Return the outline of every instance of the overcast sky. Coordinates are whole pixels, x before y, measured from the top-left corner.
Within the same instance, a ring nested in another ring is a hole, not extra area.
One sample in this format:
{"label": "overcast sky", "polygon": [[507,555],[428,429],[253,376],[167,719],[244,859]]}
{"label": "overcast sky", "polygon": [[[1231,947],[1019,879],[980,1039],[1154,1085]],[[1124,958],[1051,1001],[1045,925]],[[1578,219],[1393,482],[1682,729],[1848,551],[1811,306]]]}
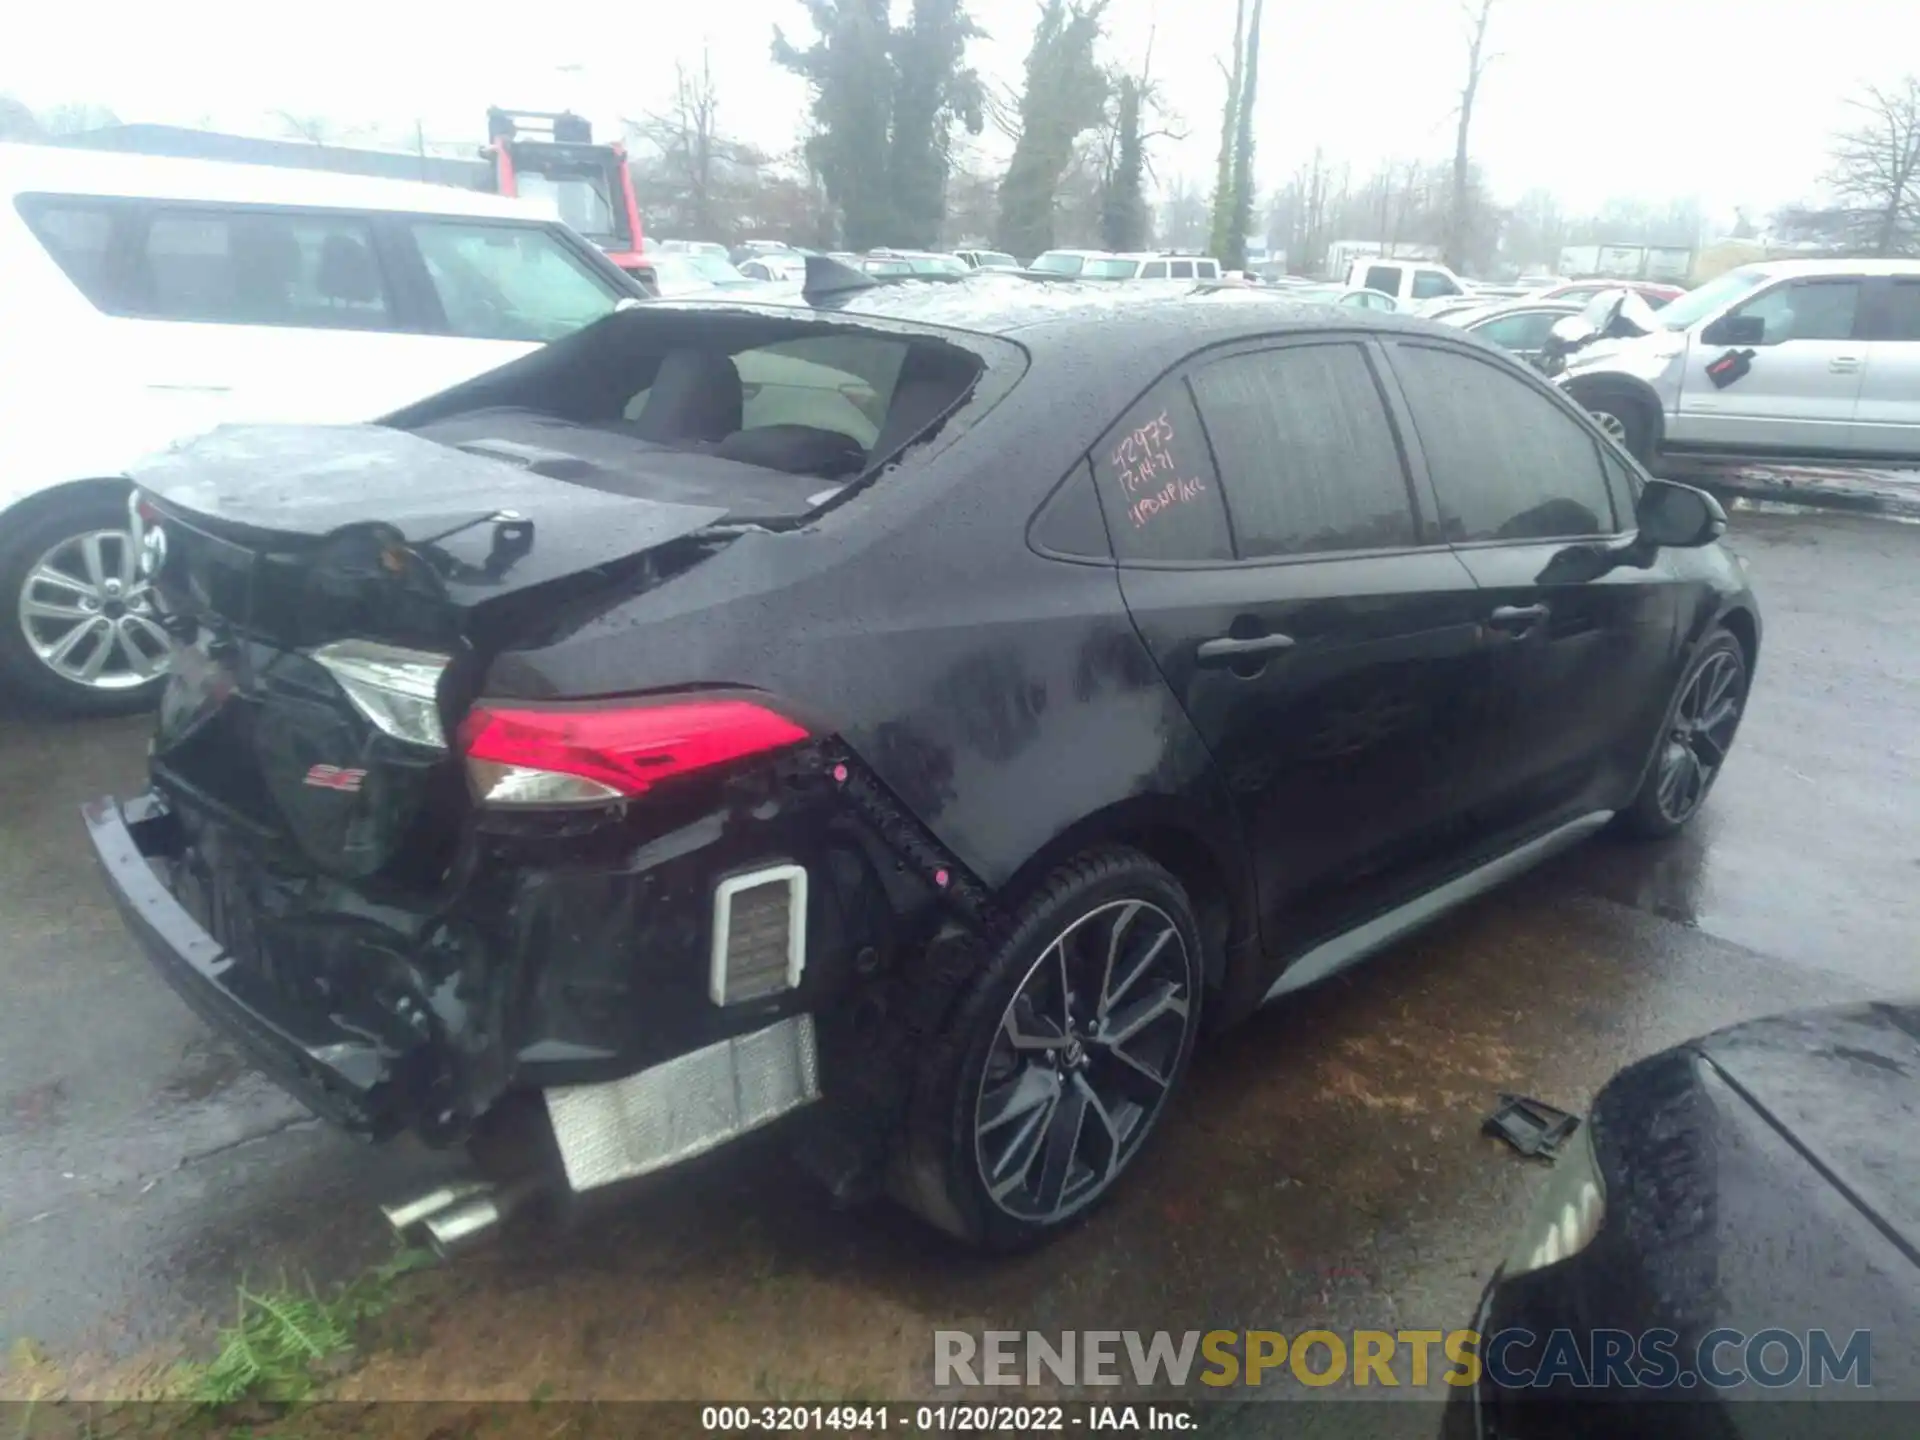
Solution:
{"label": "overcast sky", "polygon": [[[123,118],[280,134],[273,112],[325,116],[344,129],[377,125],[396,137],[420,122],[429,140],[481,142],[487,105],[579,109],[601,124],[664,105],[675,63],[710,47],[726,129],[775,150],[789,147],[804,125],[805,89],[768,58],[775,23],[799,38],[809,34],[800,0],[517,0],[331,0],[299,8],[238,0],[90,0],[13,14],[0,53],[0,88],[37,108],[72,102],[103,104]],[[1889,80],[1920,57],[1920,0],[1784,0],[1772,5],[1722,0],[1618,0],[1581,6],[1565,0],[1495,0],[1489,67],[1474,125],[1474,152],[1501,199],[1541,185],[1581,210],[1616,195],[1699,196],[1717,213],[1739,204],[1757,213],[1812,191],[1832,131],[1847,120],[1842,101],[1864,81]],[[1256,139],[1262,188],[1279,183],[1317,145],[1361,171],[1382,157],[1449,156],[1466,33],[1457,0],[1267,0]],[[1178,171],[1210,184],[1234,0],[1110,0],[1108,58],[1136,64],[1154,32],[1153,72],[1191,137],[1153,152],[1161,181]],[[975,62],[996,83],[1017,82],[1038,7],[1036,0],[970,0],[971,13],[992,38],[976,47]]]}

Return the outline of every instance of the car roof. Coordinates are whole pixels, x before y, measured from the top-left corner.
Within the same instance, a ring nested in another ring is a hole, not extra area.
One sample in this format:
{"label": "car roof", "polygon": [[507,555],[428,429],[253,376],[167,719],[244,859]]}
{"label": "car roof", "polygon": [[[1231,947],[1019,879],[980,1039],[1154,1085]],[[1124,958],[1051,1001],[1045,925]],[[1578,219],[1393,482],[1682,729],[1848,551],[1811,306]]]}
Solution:
{"label": "car roof", "polygon": [[73,147],[0,143],[0,194],[10,199],[21,194],[43,193],[230,204],[253,204],[511,218],[552,222],[552,215],[524,201],[449,186],[286,167],[88,150]]}
{"label": "car roof", "polygon": [[1762,273],[1770,277],[1783,278],[1834,275],[1920,275],[1920,260],[1910,259],[1786,259],[1755,262],[1738,268]]}
{"label": "car roof", "polygon": [[799,295],[686,297],[650,302],[646,308],[709,310],[717,306],[771,315],[802,313],[827,322],[840,315],[855,323],[864,318],[1016,340],[1029,349],[1103,356],[1114,351],[1114,326],[1125,322],[1127,356],[1162,369],[1204,346],[1266,335],[1323,331],[1400,330],[1458,339],[1459,330],[1404,315],[1329,304],[1306,303],[1253,287],[1159,293],[975,274],[962,282],[886,284],[849,292],[809,307]]}

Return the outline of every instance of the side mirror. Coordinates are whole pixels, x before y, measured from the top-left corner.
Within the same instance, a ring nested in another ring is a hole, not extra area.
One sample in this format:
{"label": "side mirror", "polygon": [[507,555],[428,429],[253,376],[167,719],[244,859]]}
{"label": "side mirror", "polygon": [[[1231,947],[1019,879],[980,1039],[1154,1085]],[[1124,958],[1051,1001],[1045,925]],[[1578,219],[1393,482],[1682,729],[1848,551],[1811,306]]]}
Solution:
{"label": "side mirror", "polygon": [[1765,343],[1765,317],[1752,315],[1724,316],[1708,325],[1701,333],[1701,342],[1708,345],[1745,346],[1757,346]]}
{"label": "side mirror", "polygon": [[1641,544],[1660,548],[1698,548],[1714,542],[1725,532],[1728,523],[1725,511],[1716,499],[1700,489],[1652,478],[1645,483],[1636,507],[1636,520]]}

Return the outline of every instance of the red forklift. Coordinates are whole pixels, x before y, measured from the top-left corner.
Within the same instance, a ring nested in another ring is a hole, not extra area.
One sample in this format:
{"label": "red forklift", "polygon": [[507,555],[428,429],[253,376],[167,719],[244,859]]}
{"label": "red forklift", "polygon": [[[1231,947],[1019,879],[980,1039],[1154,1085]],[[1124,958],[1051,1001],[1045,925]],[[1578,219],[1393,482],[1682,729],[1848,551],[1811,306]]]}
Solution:
{"label": "red forklift", "polygon": [[548,204],[562,221],[604,250],[616,265],[650,284],[653,270],[643,257],[642,221],[623,144],[594,144],[589,121],[569,112],[510,112],[494,106],[488,110],[489,145],[481,152],[493,167],[493,188],[501,195],[528,198]]}

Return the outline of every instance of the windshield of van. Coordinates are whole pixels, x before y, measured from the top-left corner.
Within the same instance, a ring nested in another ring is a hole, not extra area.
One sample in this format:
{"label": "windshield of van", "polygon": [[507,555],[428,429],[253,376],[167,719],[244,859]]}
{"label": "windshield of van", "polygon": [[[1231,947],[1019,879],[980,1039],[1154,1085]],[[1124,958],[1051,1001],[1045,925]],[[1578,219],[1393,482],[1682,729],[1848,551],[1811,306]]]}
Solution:
{"label": "windshield of van", "polygon": [[1727,272],[1658,309],[1657,317],[1662,327],[1675,331],[1685,330],[1764,283],[1769,278],[1763,270],[1743,268]]}

